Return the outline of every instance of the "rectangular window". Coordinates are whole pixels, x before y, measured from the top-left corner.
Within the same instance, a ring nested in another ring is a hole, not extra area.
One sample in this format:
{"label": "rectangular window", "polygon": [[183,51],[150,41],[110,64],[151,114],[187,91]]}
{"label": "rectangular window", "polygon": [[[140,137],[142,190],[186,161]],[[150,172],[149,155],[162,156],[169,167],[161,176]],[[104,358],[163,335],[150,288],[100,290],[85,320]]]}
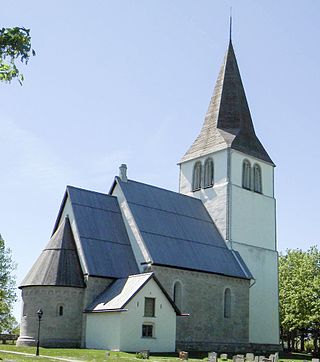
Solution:
{"label": "rectangular window", "polygon": [[146,337],[151,338],[153,337],[153,325],[145,324],[143,324],[142,327],[142,337]]}
{"label": "rectangular window", "polygon": [[144,316],[147,317],[154,317],[155,315],[155,298],[147,298],[146,296],[145,300],[144,311]]}

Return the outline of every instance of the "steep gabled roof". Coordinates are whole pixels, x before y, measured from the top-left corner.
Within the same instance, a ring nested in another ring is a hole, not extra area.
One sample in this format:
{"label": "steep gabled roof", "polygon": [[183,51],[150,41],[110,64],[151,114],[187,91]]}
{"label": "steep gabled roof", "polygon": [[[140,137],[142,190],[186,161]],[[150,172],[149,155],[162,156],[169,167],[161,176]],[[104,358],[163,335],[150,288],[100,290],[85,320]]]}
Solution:
{"label": "steep gabled roof", "polygon": [[235,55],[231,40],[222,65],[201,131],[197,138],[181,160],[180,163],[218,151],[227,148],[232,148],[272,164],[274,164],[259,140],[255,133],[250,112]]}
{"label": "steep gabled roof", "polygon": [[126,200],[144,243],[153,264],[212,273],[248,279],[252,277],[239,254],[228,249],[226,244],[208,213],[201,200],[178,193],[130,180],[123,182],[117,176],[116,181],[120,187]]}
{"label": "steep gabled roof", "polygon": [[32,286],[59,286],[84,287],[83,274],[81,269],[77,252],[70,224],[69,219],[65,218],[51,238],[48,244],[39,257],[19,287]]}
{"label": "steep gabled roof", "polygon": [[109,286],[86,308],[86,312],[99,312],[118,311],[122,311],[133,297],[143,288],[150,279],[154,279],[154,280],[166,297],[171,304],[177,314],[181,314],[181,313],[172,300],[153,273],[149,272],[150,273],[143,273],[129,276],[125,278],[118,279]]}
{"label": "steep gabled roof", "polygon": [[126,277],[139,272],[123,221],[117,198],[106,194],[91,191],[69,186],[67,186],[67,195],[60,211],[55,228],[56,228],[58,223],[67,198],[68,197],[70,201],[78,234],[77,246],[80,251],[79,256],[80,256],[84,274],[101,277],[118,278]]}

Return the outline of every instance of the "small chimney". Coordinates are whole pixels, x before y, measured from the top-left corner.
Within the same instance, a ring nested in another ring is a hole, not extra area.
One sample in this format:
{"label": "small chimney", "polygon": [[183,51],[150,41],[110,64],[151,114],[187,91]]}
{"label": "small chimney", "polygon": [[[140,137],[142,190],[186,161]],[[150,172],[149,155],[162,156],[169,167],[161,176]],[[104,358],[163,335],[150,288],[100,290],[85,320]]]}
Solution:
{"label": "small chimney", "polygon": [[119,175],[120,179],[124,182],[127,182],[128,178],[127,180],[127,165],[125,164],[121,164],[121,166],[119,168]]}

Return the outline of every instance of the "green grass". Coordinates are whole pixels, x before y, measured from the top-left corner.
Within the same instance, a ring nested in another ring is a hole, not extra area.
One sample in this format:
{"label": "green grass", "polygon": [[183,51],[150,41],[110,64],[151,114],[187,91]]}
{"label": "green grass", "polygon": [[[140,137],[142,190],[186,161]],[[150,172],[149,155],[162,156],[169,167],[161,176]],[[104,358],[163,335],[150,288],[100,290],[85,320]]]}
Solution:
{"label": "green grass", "polygon": [[[110,356],[106,357],[106,351],[103,350],[77,349],[47,348],[40,348],[40,356],[36,357],[35,355],[36,347],[18,347],[14,345],[4,345],[0,344],[0,350],[6,350],[6,353],[0,352],[0,357],[4,360],[21,362],[42,361],[54,361],[53,359],[40,357],[42,356],[58,357],[90,362],[133,362],[131,361],[139,362],[144,360],[137,359],[135,353],[115,352],[110,352]],[[150,362],[179,362],[178,354],[168,354],[156,355],[150,356]],[[280,358],[279,362],[301,362],[301,359],[309,360],[312,358],[307,355],[297,355],[293,354],[291,355],[284,355],[285,358]],[[199,362],[206,359],[203,357],[208,355],[204,353],[198,355],[198,358],[190,358],[188,362]],[[32,356],[25,356],[12,354],[11,351],[14,351],[32,354]]]}

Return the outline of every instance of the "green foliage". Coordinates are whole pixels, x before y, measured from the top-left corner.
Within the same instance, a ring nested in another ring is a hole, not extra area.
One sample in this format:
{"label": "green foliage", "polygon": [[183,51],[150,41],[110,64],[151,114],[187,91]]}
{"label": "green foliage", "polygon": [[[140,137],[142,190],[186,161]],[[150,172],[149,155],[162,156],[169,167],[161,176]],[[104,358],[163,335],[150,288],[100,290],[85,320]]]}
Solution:
{"label": "green foliage", "polygon": [[13,330],[17,324],[15,319],[12,314],[12,310],[13,304],[16,300],[15,287],[15,277],[12,275],[16,267],[15,263],[12,260],[11,251],[5,247],[5,242],[0,235],[0,333],[8,332]]}
{"label": "green foliage", "polygon": [[24,78],[22,72],[21,74],[15,62],[19,59],[22,63],[27,64],[31,56],[35,56],[35,51],[31,47],[31,43],[30,30],[22,27],[14,27],[12,28],[2,28],[0,31],[0,81],[11,82],[12,79],[16,78],[22,86]]}
{"label": "green foliage", "polygon": [[320,252],[315,245],[306,251],[298,250],[287,250],[286,254],[279,257],[279,286],[280,316],[281,328],[286,333],[298,334],[301,333],[318,333],[320,328]]}

